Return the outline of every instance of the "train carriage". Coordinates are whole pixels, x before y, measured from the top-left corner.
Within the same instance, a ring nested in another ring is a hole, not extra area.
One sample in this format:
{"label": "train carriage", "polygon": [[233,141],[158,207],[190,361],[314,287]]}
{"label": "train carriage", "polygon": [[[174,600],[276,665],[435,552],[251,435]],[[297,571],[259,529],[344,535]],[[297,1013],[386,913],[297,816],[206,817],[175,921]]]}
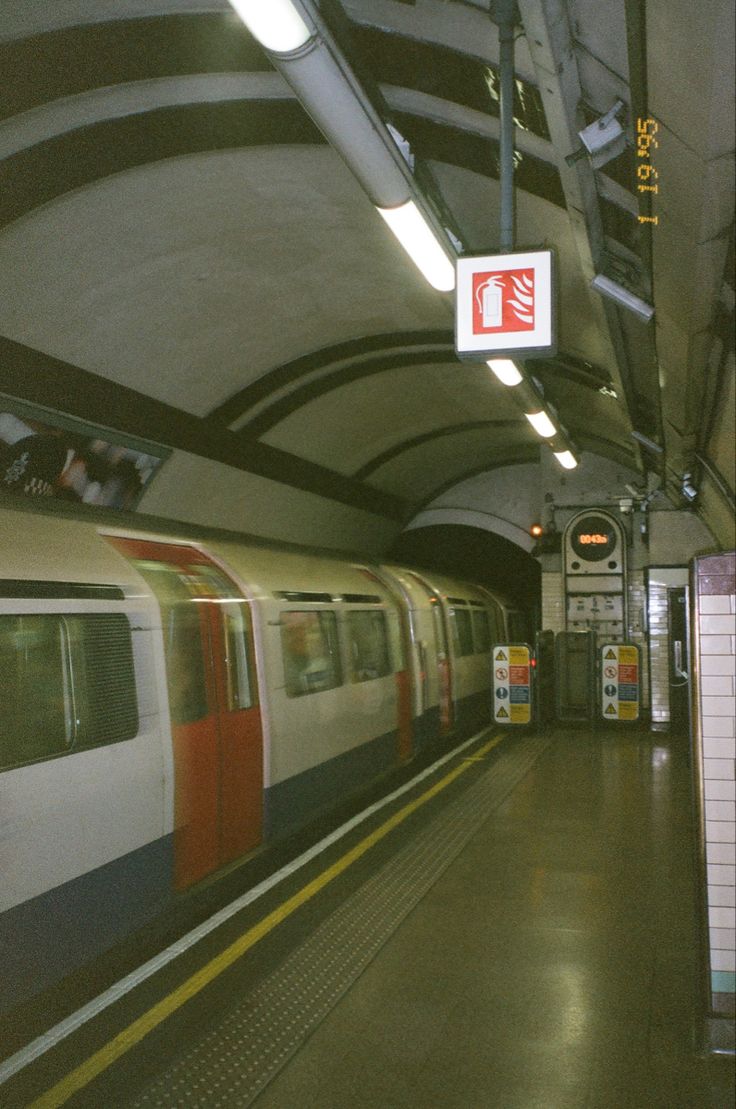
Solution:
{"label": "train carriage", "polygon": [[489,646],[505,617],[500,604],[487,592],[445,576],[238,541],[215,533],[194,539],[176,525],[168,535],[77,520],[52,512],[0,509],[0,659],[4,693],[0,721],[0,944],[4,957],[0,1010],[7,1010],[105,951],[199,883],[349,798],[438,740],[453,742],[489,720]]}

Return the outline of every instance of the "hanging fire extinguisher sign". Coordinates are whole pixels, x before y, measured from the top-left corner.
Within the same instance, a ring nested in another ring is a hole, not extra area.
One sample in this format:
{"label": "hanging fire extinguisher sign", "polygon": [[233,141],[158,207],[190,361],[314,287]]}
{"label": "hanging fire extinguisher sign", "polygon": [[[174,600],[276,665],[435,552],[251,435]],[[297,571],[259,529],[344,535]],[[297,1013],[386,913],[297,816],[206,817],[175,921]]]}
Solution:
{"label": "hanging fire extinguisher sign", "polygon": [[527,358],[550,356],[556,352],[554,266],[553,252],[548,250],[530,252],[460,258],[457,262],[456,301],[456,351],[459,358],[470,361],[515,354]]}

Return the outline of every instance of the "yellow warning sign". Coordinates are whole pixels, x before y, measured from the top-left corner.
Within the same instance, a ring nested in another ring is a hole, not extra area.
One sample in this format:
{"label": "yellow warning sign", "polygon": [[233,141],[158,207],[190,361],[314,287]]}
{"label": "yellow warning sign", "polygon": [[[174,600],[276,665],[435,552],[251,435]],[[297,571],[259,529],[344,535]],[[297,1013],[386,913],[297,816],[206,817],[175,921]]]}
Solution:
{"label": "yellow warning sign", "polygon": [[605,710],[605,714],[611,715],[616,715],[616,709],[613,704],[609,704]]}
{"label": "yellow warning sign", "polygon": [[615,660],[617,656],[613,648],[609,648],[608,652],[603,656],[607,659],[613,659]]}
{"label": "yellow warning sign", "polygon": [[499,649],[499,650],[495,657],[495,661],[508,661],[505,653],[503,649]]}
{"label": "yellow warning sign", "polygon": [[619,663],[623,664],[634,665],[638,664],[638,649],[634,646],[619,646]]}
{"label": "yellow warning sign", "polygon": [[513,646],[509,648],[509,660],[511,665],[520,665],[525,666],[529,665],[529,648],[525,647],[515,647]]}
{"label": "yellow warning sign", "polygon": [[501,706],[496,713],[496,718],[502,718],[507,719],[509,714],[503,706]]}
{"label": "yellow warning sign", "polygon": [[529,723],[530,719],[530,705],[526,704],[510,705],[511,721],[513,723]]}
{"label": "yellow warning sign", "polygon": [[618,715],[620,720],[637,720],[639,713],[639,707],[637,702],[620,702],[618,708]]}

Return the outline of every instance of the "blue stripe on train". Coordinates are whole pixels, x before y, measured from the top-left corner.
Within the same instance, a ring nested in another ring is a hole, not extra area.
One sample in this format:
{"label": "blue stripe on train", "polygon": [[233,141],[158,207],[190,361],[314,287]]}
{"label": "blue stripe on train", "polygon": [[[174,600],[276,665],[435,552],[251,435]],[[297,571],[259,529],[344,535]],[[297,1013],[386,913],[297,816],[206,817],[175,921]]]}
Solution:
{"label": "blue stripe on train", "polygon": [[167,836],[0,914],[0,1012],[4,1012],[38,993],[62,977],[89,962],[162,910],[172,895],[173,853],[172,836]]}
{"label": "blue stripe on train", "polygon": [[[292,832],[322,811],[360,789],[395,766],[397,761],[397,731],[392,731],[277,784],[266,791],[264,802],[264,837],[267,841]],[[490,693],[482,691],[456,702],[453,738],[464,738],[490,722]],[[413,721],[413,739],[415,753],[438,738],[439,709],[435,706]]]}
{"label": "blue stripe on train", "polygon": [[[173,837],[168,836],[0,914],[0,1013],[37,994],[63,976],[85,965],[163,910],[172,897]],[[265,791],[264,839],[268,841],[293,831],[323,810],[366,785],[397,764],[397,731],[392,731]],[[462,738],[490,722],[490,697],[485,691],[456,702],[454,739]],[[417,752],[438,737],[439,712],[436,706],[414,721],[414,747]]]}
{"label": "blue stripe on train", "polygon": [[264,801],[264,839],[281,838],[305,823],[312,817],[365,786],[396,765],[398,736],[394,730],[275,785],[266,790]]}

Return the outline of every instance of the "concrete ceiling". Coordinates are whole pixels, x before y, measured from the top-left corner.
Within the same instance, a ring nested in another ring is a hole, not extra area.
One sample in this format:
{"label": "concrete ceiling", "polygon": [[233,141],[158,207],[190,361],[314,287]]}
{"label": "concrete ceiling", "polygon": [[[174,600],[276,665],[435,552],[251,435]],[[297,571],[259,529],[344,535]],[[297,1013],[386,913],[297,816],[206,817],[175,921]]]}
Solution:
{"label": "concrete ceiling", "polygon": [[[314,542],[331,527],[343,529],[348,543],[382,546],[447,489],[483,472],[518,466],[519,481],[533,488],[541,448],[535,434],[484,365],[459,364],[454,353],[452,300],[430,288],[398,247],[355,179],[224,0],[15,0],[0,10],[0,66],[4,74],[0,133],[0,392],[174,449],[142,509],[220,525],[236,522],[271,535],[262,505],[281,506],[283,535],[301,518],[315,522],[295,536]],[[732,388],[733,278],[733,6],[725,0],[693,5],[678,0],[519,0],[516,244],[554,246],[561,283],[558,356],[527,364],[582,452],[607,459],[677,497],[685,470],[711,485],[714,520],[733,494],[733,441],[719,423],[718,405]],[[408,139],[438,214],[469,253],[498,249],[498,38],[487,0],[325,0],[320,11],[376,108]],[[596,172],[586,158],[568,166],[566,157],[580,147],[577,131],[610,108],[622,98],[630,147]],[[591,277],[606,267],[656,306],[649,326],[589,288]],[[636,120],[651,115],[659,123],[656,198],[636,191]],[[258,506],[258,521],[234,511],[246,492]],[[662,450],[641,449],[635,430]],[[316,510],[326,503],[340,505],[342,516]],[[295,512],[294,489],[306,498]]]}

